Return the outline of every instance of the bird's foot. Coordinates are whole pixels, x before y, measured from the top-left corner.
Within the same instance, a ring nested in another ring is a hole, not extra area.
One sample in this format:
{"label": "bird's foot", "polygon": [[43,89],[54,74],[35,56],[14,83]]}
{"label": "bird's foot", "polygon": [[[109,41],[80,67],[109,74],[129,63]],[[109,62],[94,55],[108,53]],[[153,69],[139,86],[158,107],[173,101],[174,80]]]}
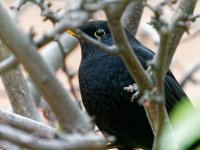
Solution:
{"label": "bird's foot", "polygon": [[133,94],[131,98],[131,102],[135,102],[133,101],[137,99],[140,97],[140,93],[139,90],[137,91]]}
{"label": "bird's foot", "polygon": [[139,98],[140,94],[137,84],[133,83],[134,84],[127,86],[129,87],[124,87],[124,89],[125,91],[133,93],[132,97],[131,98],[131,102],[135,101],[134,100]]}
{"label": "bird's foot", "polygon": [[132,92],[131,93],[138,90],[138,88],[137,84],[133,83],[133,85],[129,85],[128,87],[124,87],[124,90],[128,92]]}

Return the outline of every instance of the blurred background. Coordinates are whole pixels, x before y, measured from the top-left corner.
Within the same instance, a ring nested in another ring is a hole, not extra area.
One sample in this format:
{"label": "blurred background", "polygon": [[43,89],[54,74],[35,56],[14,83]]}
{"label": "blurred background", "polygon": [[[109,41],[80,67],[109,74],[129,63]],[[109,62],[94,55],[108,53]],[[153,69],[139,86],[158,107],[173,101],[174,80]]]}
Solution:
{"label": "blurred background", "polygon": [[[184,77],[186,72],[190,69],[195,65],[200,64],[200,19],[198,19],[193,23],[191,23],[189,33],[185,33],[178,47],[175,55],[171,65],[171,69],[178,81],[181,81]],[[25,7],[19,17],[19,22],[18,22],[20,26],[24,31],[28,33],[32,27],[35,32],[36,32],[36,36],[39,36],[51,29],[53,25],[51,22],[47,21],[44,22],[41,16],[41,12],[38,6],[31,5]],[[159,37],[153,27],[148,24],[150,21],[153,14],[148,8],[145,8],[138,32],[136,37],[147,47],[155,51],[158,49]],[[200,71],[197,70],[193,75],[194,77],[193,81],[188,81],[184,87],[185,91],[196,107],[200,107]],[[67,57],[66,62],[67,67],[72,71],[77,71],[81,59],[80,48],[78,45],[77,48]],[[6,93],[3,85],[0,80],[0,108],[8,110],[10,105],[8,99],[8,97]],[[51,8],[55,10],[59,10],[62,11],[65,7],[65,0],[48,0],[53,4]],[[60,68],[56,74],[62,85],[66,87],[69,91],[68,80],[66,76]],[[10,8],[14,4],[15,0],[4,0],[3,2],[9,12]],[[103,12],[100,12],[95,15],[95,19],[105,19]],[[169,19],[172,11],[170,9],[166,9],[165,16],[164,14],[165,19]],[[200,2],[198,1],[194,14],[200,14]],[[73,79],[73,83],[77,88],[78,93],[78,80],[77,76]],[[154,5],[159,1],[155,0],[148,0],[148,4]],[[26,74],[24,70],[25,76]]]}

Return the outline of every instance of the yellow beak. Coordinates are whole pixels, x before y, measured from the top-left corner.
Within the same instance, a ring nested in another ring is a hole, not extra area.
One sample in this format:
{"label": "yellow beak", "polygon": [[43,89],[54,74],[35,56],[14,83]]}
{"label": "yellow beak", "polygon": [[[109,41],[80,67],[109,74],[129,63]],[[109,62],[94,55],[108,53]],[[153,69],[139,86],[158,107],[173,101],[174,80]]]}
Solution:
{"label": "yellow beak", "polygon": [[74,31],[70,30],[66,30],[65,32],[73,36],[78,38],[78,36]]}

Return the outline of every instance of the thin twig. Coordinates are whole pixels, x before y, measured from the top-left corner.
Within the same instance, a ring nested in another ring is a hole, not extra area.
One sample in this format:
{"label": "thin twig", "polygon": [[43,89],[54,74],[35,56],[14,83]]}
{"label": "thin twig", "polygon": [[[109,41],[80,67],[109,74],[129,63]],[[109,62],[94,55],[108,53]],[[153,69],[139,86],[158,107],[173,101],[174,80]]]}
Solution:
{"label": "thin twig", "polygon": [[61,18],[61,16],[60,16],[55,12],[51,10],[50,9],[50,8],[52,4],[51,2],[46,3],[46,1],[44,0],[29,0],[32,2],[38,5],[40,8],[42,12],[42,16],[46,17],[44,19],[44,21],[49,20],[54,24],[60,20]]}
{"label": "thin twig", "polygon": [[62,59],[63,61],[63,66],[62,68],[63,70],[66,74],[67,75],[70,88],[70,90],[74,98],[78,104],[81,110],[82,110],[82,107],[81,102],[76,92],[76,90],[73,84],[72,80],[76,74],[74,74],[70,73],[66,65],[65,64],[65,60],[68,55],[66,55],[65,51],[59,39],[57,40],[56,40],[58,44],[63,57]]}
{"label": "thin twig", "polygon": [[45,18],[44,20],[49,20],[53,23],[55,24],[57,22],[61,19],[61,16],[58,15],[57,12],[55,12],[51,10],[50,11],[50,6],[52,5],[49,1],[48,3],[44,0],[18,0],[18,2],[14,5],[16,6],[12,6],[11,9],[16,12],[19,12],[22,6],[29,2],[36,4],[40,8],[42,12],[42,16],[46,17]]}
{"label": "thin twig", "polygon": [[196,64],[195,64],[191,66],[189,66],[183,74],[183,76],[181,80],[180,79],[180,83],[181,87],[184,87],[187,81],[192,79],[193,74],[200,68],[200,64],[198,63]]}
{"label": "thin twig", "polygon": [[64,18],[57,23],[55,27],[46,33],[42,36],[34,40],[34,44],[39,48],[52,41],[53,39],[54,41],[57,37],[57,34],[60,34],[66,31],[66,29],[71,29],[73,30],[77,28],[89,19],[90,15],[84,11],[78,11],[76,12],[71,12],[67,14]]}
{"label": "thin twig", "polygon": [[189,20],[193,22],[196,21],[197,18],[200,18],[200,14],[195,14],[197,15],[192,15],[188,17]]}
{"label": "thin twig", "polygon": [[114,45],[110,46],[105,45],[101,43],[101,42],[94,39],[90,37],[86,34],[83,32],[79,30],[77,32],[80,37],[85,40],[89,43],[95,46],[96,48],[101,50],[111,55],[117,55],[119,52],[118,48]]}
{"label": "thin twig", "polygon": [[19,12],[20,8],[29,0],[16,0],[15,6],[11,6],[10,8],[15,11]]}

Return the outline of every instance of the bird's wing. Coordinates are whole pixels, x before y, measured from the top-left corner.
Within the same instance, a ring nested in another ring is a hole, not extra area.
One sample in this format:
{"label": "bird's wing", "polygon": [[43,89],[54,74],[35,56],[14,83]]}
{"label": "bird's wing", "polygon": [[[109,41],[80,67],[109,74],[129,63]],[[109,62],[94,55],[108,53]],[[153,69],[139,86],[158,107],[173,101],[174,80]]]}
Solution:
{"label": "bird's wing", "polygon": [[[183,91],[181,87],[175,78],[170,70],[167,73],[165,80],[165,89],[166,103],[166,107],[169,113],[172,110],[177,103],[178,102],[185,99],[186,101],[188,98],[184,91]],[[135,52],[139,60],[144,68],[145,69],[147,69],[148,66],[147,62],[148,60],[152,60],[155,53],[143,45],[134,37],[130,35],[131,34],[127,32],[127,35],[134,52]]]}
{"label": "bird's wing", "polygon": [[171,72],[172,71],[168,71],[168,72],[165,79],[165,89],[166,103],[166,107],[168,112],[170,112],[174,107],[177,103],[178,102],[179,102],[185,99],[189,99],[177,81]]}

